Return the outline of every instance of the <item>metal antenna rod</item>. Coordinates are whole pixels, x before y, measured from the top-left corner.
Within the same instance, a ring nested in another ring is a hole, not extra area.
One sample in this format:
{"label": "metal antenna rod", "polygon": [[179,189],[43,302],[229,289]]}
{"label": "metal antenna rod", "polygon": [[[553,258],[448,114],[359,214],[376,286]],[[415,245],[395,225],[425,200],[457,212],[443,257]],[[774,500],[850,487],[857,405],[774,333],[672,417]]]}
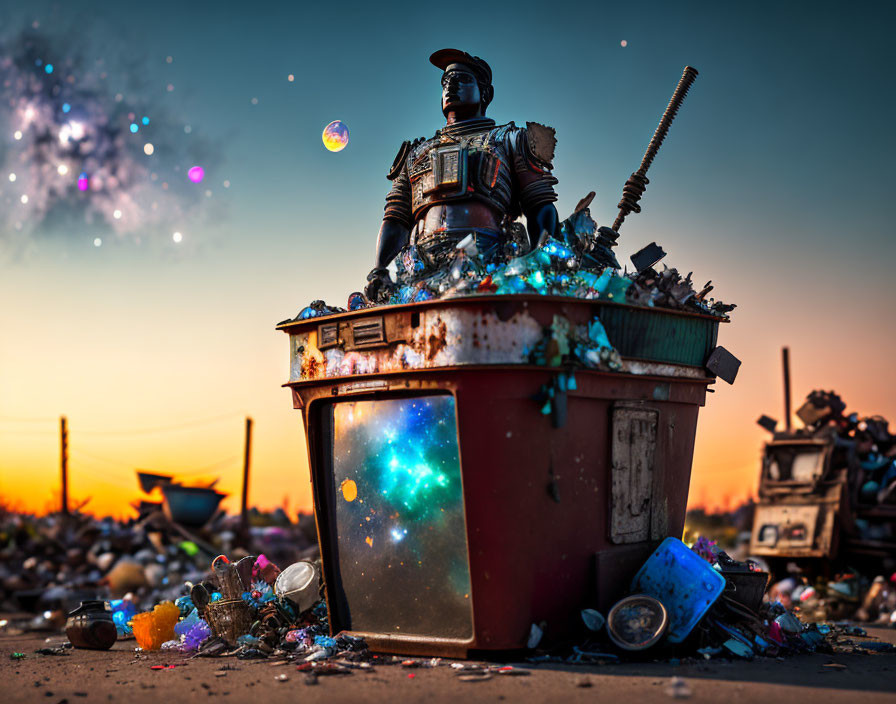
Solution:
{"label": "metal antenna rod", "polygon": [[643,157],[639,169],[631,175],[624,185],[622,198],[617,206],[620,211],[613,225],[613,230],[618,232],[626,216],[631,212],[640,213],[641,208],[638,202],[643,194],[649,181],[646,177],[647,171],[651,165],[688,91],[698,74],[698,70],[686,65],[681,78]]}

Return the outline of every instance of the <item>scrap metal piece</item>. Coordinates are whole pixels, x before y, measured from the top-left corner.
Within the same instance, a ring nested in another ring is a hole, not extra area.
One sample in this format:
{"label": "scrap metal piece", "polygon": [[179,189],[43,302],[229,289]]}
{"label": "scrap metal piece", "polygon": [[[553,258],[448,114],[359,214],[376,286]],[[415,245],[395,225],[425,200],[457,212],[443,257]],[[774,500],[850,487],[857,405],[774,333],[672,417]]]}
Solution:
{"label": "scrap metal piece", "polygon": [[666,256],[666,252],[654,242],[652,242],[631,256],[630,258],[638,273],[654,266],[662,259]]}
{"label": "scrap metal piece", "polygon": [[778,421],[768,416],[763,414],[757,421],[758,426],[759,425],[771,433],[775,433]]}
{"label": "scrap metal piece", "polygon": [[722,346],[718,346],[712,352],[707,360],[705,365],[706,369],[729,384],[733,384],[737,375],[741,361]]}

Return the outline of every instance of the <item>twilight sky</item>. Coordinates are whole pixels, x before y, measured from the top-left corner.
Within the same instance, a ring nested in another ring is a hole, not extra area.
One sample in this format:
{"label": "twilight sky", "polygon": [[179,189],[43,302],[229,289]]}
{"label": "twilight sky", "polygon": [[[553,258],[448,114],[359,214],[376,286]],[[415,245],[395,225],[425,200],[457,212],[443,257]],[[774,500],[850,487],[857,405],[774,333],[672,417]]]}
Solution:
{"label": "twilight sky", "polygon": [[[498,121],[540,121],[557,128],[558,211],[564,218],[587,191],[597,190],[592,213],[601,224],[611,224],[623,182],[635,170],[685,64],[701,71],[651,171],[642,214],[628,217],[616,252],[620,262],[654,239],[669,253],[665,262],[716,286],[713,295],[738,305],[719,340],[744,362],[734,387],[719,382],[700,418],[691,489],[691,504],[723,505],[754,492],[763,432],[754,422],[762,412],[781,419],[780,347],[791,345],[795,403],[816,387],[839,390],[851,410],[895,418],[893,351],[896,338],[892,273],[896,180],[889,166],[895,152],[892,29],[896,7],[888,3],[656,2],[514,2],[432,7],[431,3],[216,3],[0,2],[0,58],[19,58],[23,30],[45,42],[42,60],[73,76],[69,89],[124,127],[118,157],[134,183],[132,192],[77,194],[76,174],[41,170],[14,135],[23,117],[6,100],[0,108],[0,498],[36,511],[46,506],[58,480],[58,416],[69,417],[71,456],[70,492],[97,512],[123,515],[137,495],[134,467],[220,478],[231,509],[238,505],[243,417],[255,418],[252,502],[308,509],[310,493],[300,417],[281,385],[288,376],[287,338],[273,327],[318,297],[343,307],[348,294],[361,287],[372,262],[389,166],[402,140],[431,134],[441,126],[439,72],[427,62],[430,52],[450,45],[481,56],[492,65],[496,95],[488,113]],[[336,118],[348,124],[352,139],[341,153],[326,152],[319,135]],[[152,120],[136,134],[127,133],[128,110]],[[206,179],[192,189],[185,171],[199,161]]]}

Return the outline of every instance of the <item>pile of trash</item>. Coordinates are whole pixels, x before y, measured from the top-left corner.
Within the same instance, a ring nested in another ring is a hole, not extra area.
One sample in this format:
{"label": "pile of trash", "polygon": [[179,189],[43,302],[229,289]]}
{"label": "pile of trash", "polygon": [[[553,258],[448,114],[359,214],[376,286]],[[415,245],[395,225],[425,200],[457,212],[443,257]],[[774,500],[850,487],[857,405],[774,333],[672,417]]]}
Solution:
{"label": "pile of trash", "polygon": [[[700,537],[692,548],[674,538],[667,538],[655,551],[635,576],[631,585],[631,594],[614,605],[605,616],[593,609],[584,609],[580,615],[589,635],[582,643],[543,651],[529,659],[534,662],[595,663],[616,662],[626,655],[677,660],[688,657],[705,659],[716,658],[751,659],[758,656],[776,657],[803,652],[896,652],[892,645],[867,638],[865,629],[846,623],[807,623],[799,619],[800,607],[766,596],[769,574],[750,561],[740,562],[732,559],[712,541]],[[533,623],[529,646],[537,647],[543,635],[541,627]]]}
{"label": "pile of trash", "polygon": [[[888,420],[880,416],[861,417],[856,413],[845,414],[846,404],[839,395],[832,391],[815,390],[810,393],[805,402],[796,412],[806,426],[797,433],[810,437],[834,437],[838,459],[850,470],[850,500],[857,505],[896,505],[896,435],[890,433]],[[891,528],[884,534],[867,534],[868,539],[895,538]],[[872,526],[858,522],[859,533],[868,533]]]}
{"label": "pile of trash", "polygon": [[[356,291],[349,296],[347,310],[358,310],[380,304],[398,304],[462,296],[496,294],[535,294],[617,302],[647,307],[659,307],[704,314],[724,318],[735,306],[706,297],[713,288],[710,281],[698,290],[694,288],[690,273],[682,277],[678,270],[664,266],[661,272],[654,268],[666,253],[653,242],[631,257],[636,270],[631,274],[621,269],[611,250],[618,235],[609,228],[598,227],[585,206],[561,223],[559,239],[546,236],[531,251],[523,252],[524,237],[511,238],[502,249],[486,257],[477,248],[475,236],[471,234],[458,243],[448,259],[440,262],[438,267],[428,266],[412,244],[402,250],[397,257],[397,277],[394,286],[377,302]],[[300,311],[294,320],[303,320],[344,312],[342,308],[329,306],[322,301],[316,301]]]}
{"label": "pile of trash", "polygon": [[[0,610],[9,613],[29,613],[35,615],[9,625],[25,630],[56,630],[64,625],[67,613],[84,601],[102,598],[114,604],[125,603],[132,613],[164,600],[174,601],[181,595],[184,582],[199,582],[204,579],[209,558],[222,551],[239,551],[240,516],[219,516],[204,528],[193,530],[188,538],[158,512],[140,520],[117,521],[110,518],[96,518],[80,512],[35,516],[0,509]],[[292,523],[283,515],[282,525],[251,526],[246,540],[267,554],[290,560],[318,554],[313,531],[306,522]]]}

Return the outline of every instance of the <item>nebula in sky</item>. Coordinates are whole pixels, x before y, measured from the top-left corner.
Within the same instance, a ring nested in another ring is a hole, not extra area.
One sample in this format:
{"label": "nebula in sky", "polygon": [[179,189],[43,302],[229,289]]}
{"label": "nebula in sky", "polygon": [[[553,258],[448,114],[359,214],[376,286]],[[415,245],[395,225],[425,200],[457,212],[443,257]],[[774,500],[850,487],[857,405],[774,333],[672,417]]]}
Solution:
{"label": "nebula in sky", "polygon": [[33,26],[12,36],[0,37],[0,201],[0,245],[23,242],[42,228],[60,229],[83,236],[85,225],[91,239],[110,230],[118,235],[170,237],[171,230],[201,218],[210,192],[197,189],[187,174],[191,166],[202,162],[204,176],[220,159],[216,149],[196,131],[173,117],[167,93],[142,87],[125,88],[131,66],[123,70],[110,47],[107,58],[86,58],[88,46],[75,46],[71,38],[56,39]]}

